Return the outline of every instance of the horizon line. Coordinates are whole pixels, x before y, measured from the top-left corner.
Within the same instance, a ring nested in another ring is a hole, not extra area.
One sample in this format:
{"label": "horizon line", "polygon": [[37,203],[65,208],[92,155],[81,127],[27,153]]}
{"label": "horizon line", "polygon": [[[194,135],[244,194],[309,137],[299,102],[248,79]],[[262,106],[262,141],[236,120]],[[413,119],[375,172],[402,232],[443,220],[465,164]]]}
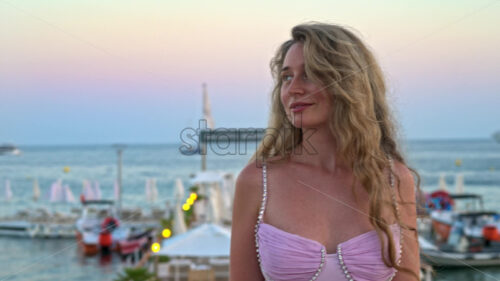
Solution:
{"label": "horizon line", "polygon": [[[20,147],[72,147],[97,146],[108,146],[112,147],[117,145],[134,146],[152,146],[175,145],[181,145],[184,143],[182,141],[176,142],[169,141],[163,142],[158,142],[152,141],[154,142],[107,142],[97,143],[95,142],[89,143],[41,143],[15,144],[11,142],[5,142],[0,143],[0,145],[12,144],[19,148]],[[495,140],[490,137],[440,137],[435,138],[421,137],[414,137],[412,138],[405,138],[401,139],[405,142],[424,141],[485,141],[490,140],[495,143]]]}

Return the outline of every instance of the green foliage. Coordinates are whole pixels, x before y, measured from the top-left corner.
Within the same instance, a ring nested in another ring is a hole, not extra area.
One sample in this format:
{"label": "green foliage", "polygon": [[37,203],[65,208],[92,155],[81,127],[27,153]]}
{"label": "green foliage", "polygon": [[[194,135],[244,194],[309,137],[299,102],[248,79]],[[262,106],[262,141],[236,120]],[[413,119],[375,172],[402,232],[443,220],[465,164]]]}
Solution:
{"label": "green foliage", "polygon": [[196,202],[195,201],[193,205],[189,210],[185,211],[184,212],[184,217],[186,225],[189,227],[194,220],[195,216],[194,215],[194,204],[196,204]]}
{"label": "green foliage", "polygon": [[167,219],[161,219],[160,222],[162,229],[169,228],[167,229],[172,229],[173,227],[173,217],[172,215]]}
{"label": "green foliage", "polygon": [[158,262],[161,263],[167,263],[172,259],[168,256],[159,256]]}
{"label": "green foliage", "polygon": [[147,268],[142,267],[140,268],[125,268],[123,273],[119,274],[118,275],[117,279],[114,279],[114,281],[158,281],[158,280],[153,273],[148,272]]}
{"label": "green foliage", "polygon": [[198,194],[199,188],[197,185],[194,185],[189,188],[190,193],[191,192],[193,192],[197,193],[197,199],[194,203],[192,207],[187,211],[184,211],[184,216],[186,225],[189,227],[191,226],[195,219],[194,206],[198,201],[206,199],[206,197],[202,195]]}
{"label": "green foliage", "polygon": [[194,192],[197,193],[197,201],[199,200],[203,200],[207,198],[206,196],[199,194],[198,195],[199,187],[195,185],[189,188],[190,192]]}
{"label": "green foliage", "polygon": [[158,263],[166,263],[170,262],[171,258],[170,257],[165,255],[160,255],[162,256],[153,256],[149,257],[149,260],[148,261],[152,263],[153,262],[154,262],[157,257],[158,259]]}

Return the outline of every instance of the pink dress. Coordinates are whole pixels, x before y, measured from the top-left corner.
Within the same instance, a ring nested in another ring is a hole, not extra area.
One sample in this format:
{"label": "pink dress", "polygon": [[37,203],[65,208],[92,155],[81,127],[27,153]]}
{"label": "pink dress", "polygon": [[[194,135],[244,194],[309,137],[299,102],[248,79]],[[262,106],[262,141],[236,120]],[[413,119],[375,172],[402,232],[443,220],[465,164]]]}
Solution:
{"label": "pink dress", "polygon": [[[339,280],[374,281],[391,280],[396,273],[395,269],[384,264],[381,255],[381,244],[375,231],[373,230],[354,237],[337,245],[337,253],[326,253],[326,247],[319,242],[290,233],[263,222],[263,218],[267,196],[267,186],[266,165],[263,164],[263,197],[255,232],[255,237],[258,261],[263,275],[267,281],[335,281]],[[399,264],[401,256],[401,229],[396,223],[389,227],[393,234],[395,245],[397,245],[397,259]],[[391,184],[393,187],[393,180],[391,176]]]}

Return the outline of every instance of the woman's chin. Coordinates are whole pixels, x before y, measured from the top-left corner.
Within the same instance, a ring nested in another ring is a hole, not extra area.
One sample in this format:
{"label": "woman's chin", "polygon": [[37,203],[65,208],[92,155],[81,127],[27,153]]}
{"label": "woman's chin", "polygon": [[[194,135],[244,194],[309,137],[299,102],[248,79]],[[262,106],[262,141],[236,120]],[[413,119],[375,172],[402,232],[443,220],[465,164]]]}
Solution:
{"label": "woman's chin", "polygon": [[293,126],[297,128],[306,129],[316,129],[323,126],[324,124],[316,122],[309,122],[305,120],[299,121],[300,120],[295,120],[295,122],[292,122]]}

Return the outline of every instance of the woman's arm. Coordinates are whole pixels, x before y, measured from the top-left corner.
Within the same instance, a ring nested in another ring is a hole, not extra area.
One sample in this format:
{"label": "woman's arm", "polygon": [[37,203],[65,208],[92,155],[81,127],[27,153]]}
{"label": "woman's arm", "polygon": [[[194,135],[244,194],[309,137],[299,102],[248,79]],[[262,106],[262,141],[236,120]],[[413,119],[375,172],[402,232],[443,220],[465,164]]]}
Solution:
{"label": "woman's arm", "polygon": [[259,267],[256,254],[255,239],[255,226],[260,205],[262,193],[262,169],[258,167],[255,162],[246,166],[240,173],[236,182],[233,209],[230,260],[230,281],[253,281],[264,280]]}
{"label": "woman's arm", "polygon": [[[402,235],[403,243],[401,263],[400,266],[410,270],[419,276],[420,272],[420,260],[418,238],[416,229],[417,225],[416,220],[417,216],[415,192],[415,188],[413,175],[405,165],[396,161],[395,164],[395,172],[398,176],[400,181],[399,188],[396,187],[396,191],[398,195],[398,201],[402,223],[411,229],[404,229]],[[398,271],[393,280],[395,281],[418,280],[410,273],[402,271]]]}

